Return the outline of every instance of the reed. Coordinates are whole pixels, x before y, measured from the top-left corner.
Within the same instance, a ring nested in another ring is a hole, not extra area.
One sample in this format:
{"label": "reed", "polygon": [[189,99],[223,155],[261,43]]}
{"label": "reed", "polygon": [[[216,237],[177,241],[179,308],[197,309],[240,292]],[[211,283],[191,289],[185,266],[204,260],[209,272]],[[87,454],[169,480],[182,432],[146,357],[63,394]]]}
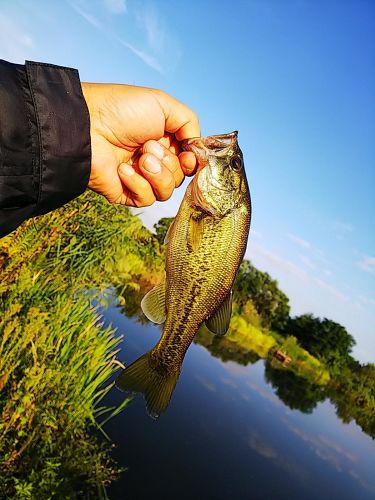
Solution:
{"label": "reed", "polygon": [[[62,498],[105,497],[105,486],[121,472],[110,459],[110,445],[95,437],[94,428],[99,429],[98,418],[107,419],[121,411],[128,401],[116,408],[108,408],[100,402],[113,385],[109,381],[118,368],[116,354],[120,339],[111,328],[104,328],[97,310],[90,304],[109,286],[121,286],[124,292],[137,278],[136,273],[143,273],[148,260],[158,261],[160,252],[158,243],[152,244],[152,236],[127,209],[111,206],[91,193],[55,212],[26,223],[11,235],[1,240],[0,253],[0,498]],[[132,257],[133,273],[127,267],[127,257]]]}

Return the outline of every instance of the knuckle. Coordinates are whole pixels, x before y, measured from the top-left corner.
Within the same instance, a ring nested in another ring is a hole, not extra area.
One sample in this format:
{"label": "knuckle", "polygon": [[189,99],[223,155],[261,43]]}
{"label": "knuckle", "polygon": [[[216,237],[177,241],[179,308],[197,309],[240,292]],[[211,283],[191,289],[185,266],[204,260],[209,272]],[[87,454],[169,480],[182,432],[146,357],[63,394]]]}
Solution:
{"label": "knuckle", "polygon": [[153,195],[151,196],[150,194],[150,196],[142,198],[140,201],[140,206],[144,207],[151,206],[156,200],[155,196]]}
{"label": "knuckle", "polygon": [[171,192],[166,192],[160,193],[158,194],[157,199],[159,201],[164,201],[168,200],[171,196],[173,191],[169,191]]}
{"label": "knuckle", "polygon": [[179,160],[178,160],[177,156],[170,152],[169,152],[164,156],[163,160],[163,164],[170,172],[174,174],[176,172],[181,169]]}
{"label": "knuckle", "polygon": [[160,190],[157,193],[157,199],[160,201],[164,201],[170,198],[173,192],[175,187],[175,182],[173,178],[170,182]]}

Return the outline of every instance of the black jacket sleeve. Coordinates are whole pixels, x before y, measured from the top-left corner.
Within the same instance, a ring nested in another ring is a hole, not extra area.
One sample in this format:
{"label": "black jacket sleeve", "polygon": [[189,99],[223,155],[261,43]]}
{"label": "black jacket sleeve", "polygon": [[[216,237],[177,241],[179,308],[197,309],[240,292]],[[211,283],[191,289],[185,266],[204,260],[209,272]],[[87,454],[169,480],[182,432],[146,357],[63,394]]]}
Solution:
{"label": "black jacket sleeve", "polygon": [[25,65],[13,64],[0,59],[0,237],[10,232],[26,219],[53,210],[81,194],[87,187],[90,172],[91,154],[89,113],[83,95],[77,70],[53,65],[26,61]]}

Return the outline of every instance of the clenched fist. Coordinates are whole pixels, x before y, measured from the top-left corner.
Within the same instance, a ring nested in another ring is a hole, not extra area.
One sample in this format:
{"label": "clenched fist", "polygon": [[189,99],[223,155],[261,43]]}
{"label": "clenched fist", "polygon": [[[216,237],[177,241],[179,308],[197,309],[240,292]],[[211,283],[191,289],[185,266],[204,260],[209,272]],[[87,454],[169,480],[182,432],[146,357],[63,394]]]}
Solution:
{"label": "clenched fist", "polygon": [[170,197],[174,189],[182,183],[184,176],[194,174],[196,167],[196,158],[192,152],[181,152],[180,141],[190,138],[200,136],[199,122],[195,113],[175,98],[160,90],[125,85],[82,83],[82,89],[89,111],[92,154],[92,161],[89,188],[105,196],[109,202],[139,207],[151,205],[155,200],[165,200]]}

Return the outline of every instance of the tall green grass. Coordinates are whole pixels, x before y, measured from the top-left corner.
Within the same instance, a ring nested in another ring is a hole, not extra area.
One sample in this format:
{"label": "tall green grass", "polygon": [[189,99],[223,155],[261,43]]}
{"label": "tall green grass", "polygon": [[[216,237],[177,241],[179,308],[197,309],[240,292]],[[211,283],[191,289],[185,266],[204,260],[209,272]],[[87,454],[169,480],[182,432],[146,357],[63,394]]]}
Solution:
{"label": "tall green grass", "polygon": [[157,274],[156,267],[162,259],[158,242],[126,208],[111,206],[95,195],[88,193],[81,198],[50,214],[28,222],[0,242],[0,498],[74,498],[105,497],[105,486],[120,472],[110,460],[109,445],[103,445],[90,431],[90,427],[98,427],[97,417],[107,418],[121,410],[102,407],[101,400],[112,386],[107,382],[118,368],[116,352],[119,339],[111,328],[104,328],[96,310],[89,304],[93,297],[99,297],[106,288],[116,286],[126,295],[126,290],[134,286],[146,273],[146,266]]}
{"label": "tall green grass", "polygon": [[[111,329],[102,329],[97,313],[83,296],[72,299],[69,294],[63,293],[55,300],[50,300],[39,306],[21,304],[14,293],[8,297],[12,302],[6,309],[1,321],[2,335],[0,350],[1,391],[0,396],[1,417],[0,432],[0,461],[1,467],[0,498],[78,498],[84,494],[94,493],[115,478],[118,472],[111,463],[108,454],[88,432],[88,425],[96,425],[96,415],[103,412],[100,402],[111,386],[105,384],[116,369],[114,362],[118,340]],[[55,296],[54,286],[40,283],[38,287],[46,298]]]}

